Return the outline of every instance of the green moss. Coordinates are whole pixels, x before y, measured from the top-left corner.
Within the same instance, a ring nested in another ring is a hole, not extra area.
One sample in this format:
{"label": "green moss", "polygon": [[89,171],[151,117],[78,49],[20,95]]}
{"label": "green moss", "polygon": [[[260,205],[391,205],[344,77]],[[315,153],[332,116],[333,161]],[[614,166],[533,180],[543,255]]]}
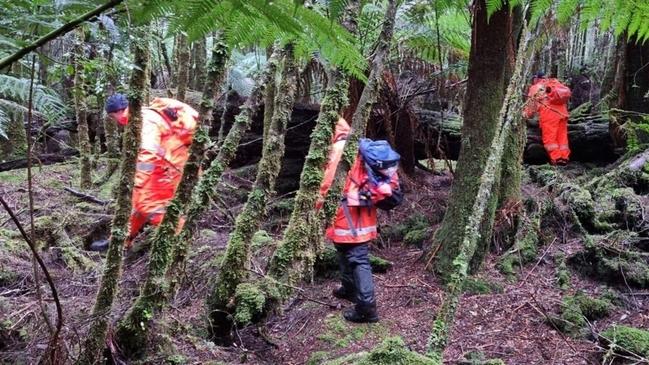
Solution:
{"label": "green moss", "polygon": [[605,340],[614,351],[618,353],[630,353],[641,356],[646,358],[649,357],[649,331],[621,325],[613,325],[601,333],[601,337]]}
{"label": "green moss", "polygon": [[329,357],[329,353],[326,351],[317,351],[313,353],[312,353],[306,363],[306,365],[319,365],[325,362]]}
{"label": "green moss", "polygon": [[588,296],[582,293],[579,293],[573,296],[565,296],[562,302],[561,312],[560,317],[555,317],[552,321],[561,331],[575,337],[585,337],[589,335],[590,331],[588,327],[588,321],[599,319],[607,316],[612,308],[612,303],[607,298],[596,298]]}
{"label": "green moss", "polygon": [[252,247],[257,249],[263,247],[272,243],[274,239],[264,230],[260,230],[256,232],[255,233],[252,238]]}
{"label": "green moss", "polygon": [[555,262],[557,265],[557,269],[555,277],[558,287],[563,290],[567,290],[570,286],[571,280],[571,275],[569,270],[566,264],[566,260],[565,255],[561,254],[555,257]]}
{"label": "green moss", "polygon": [[415,213],[404,221],[398,224],[393,224],[381,227],[380,235],[382,239],[387,239],[391,241],[400,241],[404,240],[406,243],[420,246],[424,241],[430,237],[431,233],[431,226],[428,220],[423,214]]}
{"label": "green moss", "polygon": [[237,286],[234,297],[235,297],[236,310],[234,316],[235,322],[240,325],[245,325],[251,322],[262,313],[263,308],[266,301],[266,295],[256,286],[249,283],[242,283]]}
{"label": "green moss", "polygon": [[166,358],[166,364],[175,365],[183,365],[187,363],[187,359],[182,355],[177,354],[175,355],[171,355]]}
{"label": "green moss", "polygon": [[386,339],[369,353],[362,353],[350,355],[324,363],[330,365],[421,365],[437,365],[441,364],[423,355],[409,350],[406,346],[403,340],[399,337],[391,337]]}
{"label": "green moss", "polygon": [[470,277],[464,281],[463,286],[463,291],[468,294],[481,294],[502,293],[503,289],[501,285],[480,278]]}
{"label": "green moss", "polygon": [[498,359],[486,359],[485,354],[479,351],[472,351],[464,355],[464,359],[460,360],[456,365],[506,365],[502,360]]}

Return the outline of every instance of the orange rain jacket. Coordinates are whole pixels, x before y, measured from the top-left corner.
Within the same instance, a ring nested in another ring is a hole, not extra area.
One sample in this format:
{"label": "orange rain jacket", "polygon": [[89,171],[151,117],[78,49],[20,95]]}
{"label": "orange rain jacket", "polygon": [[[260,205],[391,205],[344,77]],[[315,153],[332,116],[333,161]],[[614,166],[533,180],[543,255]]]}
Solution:
{"label": "orange rain jacket", "polygon": [[130,242],[147,222],[157,226],[161,222],[169,202],[173,197],[182,176],[184,166],[189,156],[189,149],[197,126],[198,112],[188,105],[177,100],[165,98],[155,98],[149,107],[142,109],[143,123],[142,127],[141,142],[137,158],[136,170],[132,200],[132,212],[130,220],[129,238],[126,246],[130,246]]}
{"label": "orange rain jacket", "polygon": [[339,119],[335,127],[334,135],[332,138],[332,144],[329,153],[328,159],[320,189],[318,199],[316,202],[315,210],[319,210],[324,204],[325,198],[333,182],[338,165],[341,159],[350,129],[349,125],[344,118],[339,118]]}
{"label": "orange rain jacket", "polygon": [[[568,88],[556,79],[544,79],[530,86],[528,93],[528,101],[524,109],[523,116],[530,119],[534,114],[538,113],[543,144],[553,164],[560,159],[568,160],[570,155],[567,127],[569,116],[567,102],[552,94],[554,92],[552,89],[561,87],[566,89]],[[545,92],[549,87],[550,93]]]}
{"label": "orange rain jacket", "polygon": [[[338,244],[358,244],[365,243],[377,237],[377,210],[375,203],[392,195],[392,191],[398,189],[398,174],[394,174],[389,183],[380,183],[375,186],[370,182],[362,158],[359,154],[348,174],[343,191],[344,198],[349,212],[349,216],[345,214],[345,206],[339,206],[333,225],[326,230],[326,237]],[[371,205],[366,201],[371,200]]]}

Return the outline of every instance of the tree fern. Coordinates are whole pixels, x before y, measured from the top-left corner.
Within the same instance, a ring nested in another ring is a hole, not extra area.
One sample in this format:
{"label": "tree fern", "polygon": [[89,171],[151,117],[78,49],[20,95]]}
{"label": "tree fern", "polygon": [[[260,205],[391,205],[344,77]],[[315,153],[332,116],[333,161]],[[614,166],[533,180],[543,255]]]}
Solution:
{"label": "tree fern", "polygon": [[[0,121],[0,125],[6,125],[8,119],[8,115],[25,113],[29,98],[29,90],[30,80],[2,74],[0,74],[0,110],[4,111],[1,117],[5,119]],[[54,91],[41,85],[35,84],[33,88],[33,108],[36,112],[41,113],[48,123],[56,123],[63,119],[68,110]]]}
{"label": "tree fern", "polygon": [[[190,40],[205,36],[216,29],[223,29],[225,40],[231,48],[243,48],[253,46],[265,48],[278,41],[282,44],[293,43],[299,51],[296,56],[307,59],[317,53],[332,64],[343,68],[358,78],[363,79],[366,62],[356,47],[354,38],[340,25],[314,10],[300,5],[291,0],[276,0],[272,2],[265,0],[224,0],[220,1],[204,0],[190,0],[186,1],[170,0],[161,5],[154,1],[145,4],[139,11],[144,14],[164,14],[170,18],[170,32],[176,32],[182,30],[188,34]],[[332,4],[330,9],[337,10],[344,2]]]}

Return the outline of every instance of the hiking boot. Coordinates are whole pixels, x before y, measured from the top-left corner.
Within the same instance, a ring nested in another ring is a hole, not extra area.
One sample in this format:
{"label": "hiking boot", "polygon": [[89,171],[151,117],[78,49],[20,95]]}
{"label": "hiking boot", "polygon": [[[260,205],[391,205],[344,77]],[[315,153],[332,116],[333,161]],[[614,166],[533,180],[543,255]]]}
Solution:
{"label": "hiking boot", "polygon": [[557,166],[566,166],[568,164],[568,160],[566,159],[561,158],[557,160],[556,163]]}
{"label": "hiking boot", "polygon": [[379,321],[379,318],[376,311],[376,304],[366,306],[356,306],[357,308],[348,309],[343,312],[343,316],[345,320],[356,323],[375,323]]}
{"label": "hiking boot", "polygon": [[347,290],[342,286],[337,288],[332,291],[333,296],[339,299],[351,301],[349,302],[355,302],[355,295]]}

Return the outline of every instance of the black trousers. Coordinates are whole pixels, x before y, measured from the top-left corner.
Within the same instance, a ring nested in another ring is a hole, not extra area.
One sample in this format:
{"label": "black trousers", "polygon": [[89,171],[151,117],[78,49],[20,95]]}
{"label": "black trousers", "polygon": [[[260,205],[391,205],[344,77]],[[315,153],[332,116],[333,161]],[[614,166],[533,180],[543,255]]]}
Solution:
{"label": "black trousers", "polygon": [[374,287],[371,267],[369,261],[369,243],[363,243],[361,244],[334,244],[337,251],[338,258],[341,275],[341,282],[346,291],[355,294],[357,308],[369,307],[375,305]]}

